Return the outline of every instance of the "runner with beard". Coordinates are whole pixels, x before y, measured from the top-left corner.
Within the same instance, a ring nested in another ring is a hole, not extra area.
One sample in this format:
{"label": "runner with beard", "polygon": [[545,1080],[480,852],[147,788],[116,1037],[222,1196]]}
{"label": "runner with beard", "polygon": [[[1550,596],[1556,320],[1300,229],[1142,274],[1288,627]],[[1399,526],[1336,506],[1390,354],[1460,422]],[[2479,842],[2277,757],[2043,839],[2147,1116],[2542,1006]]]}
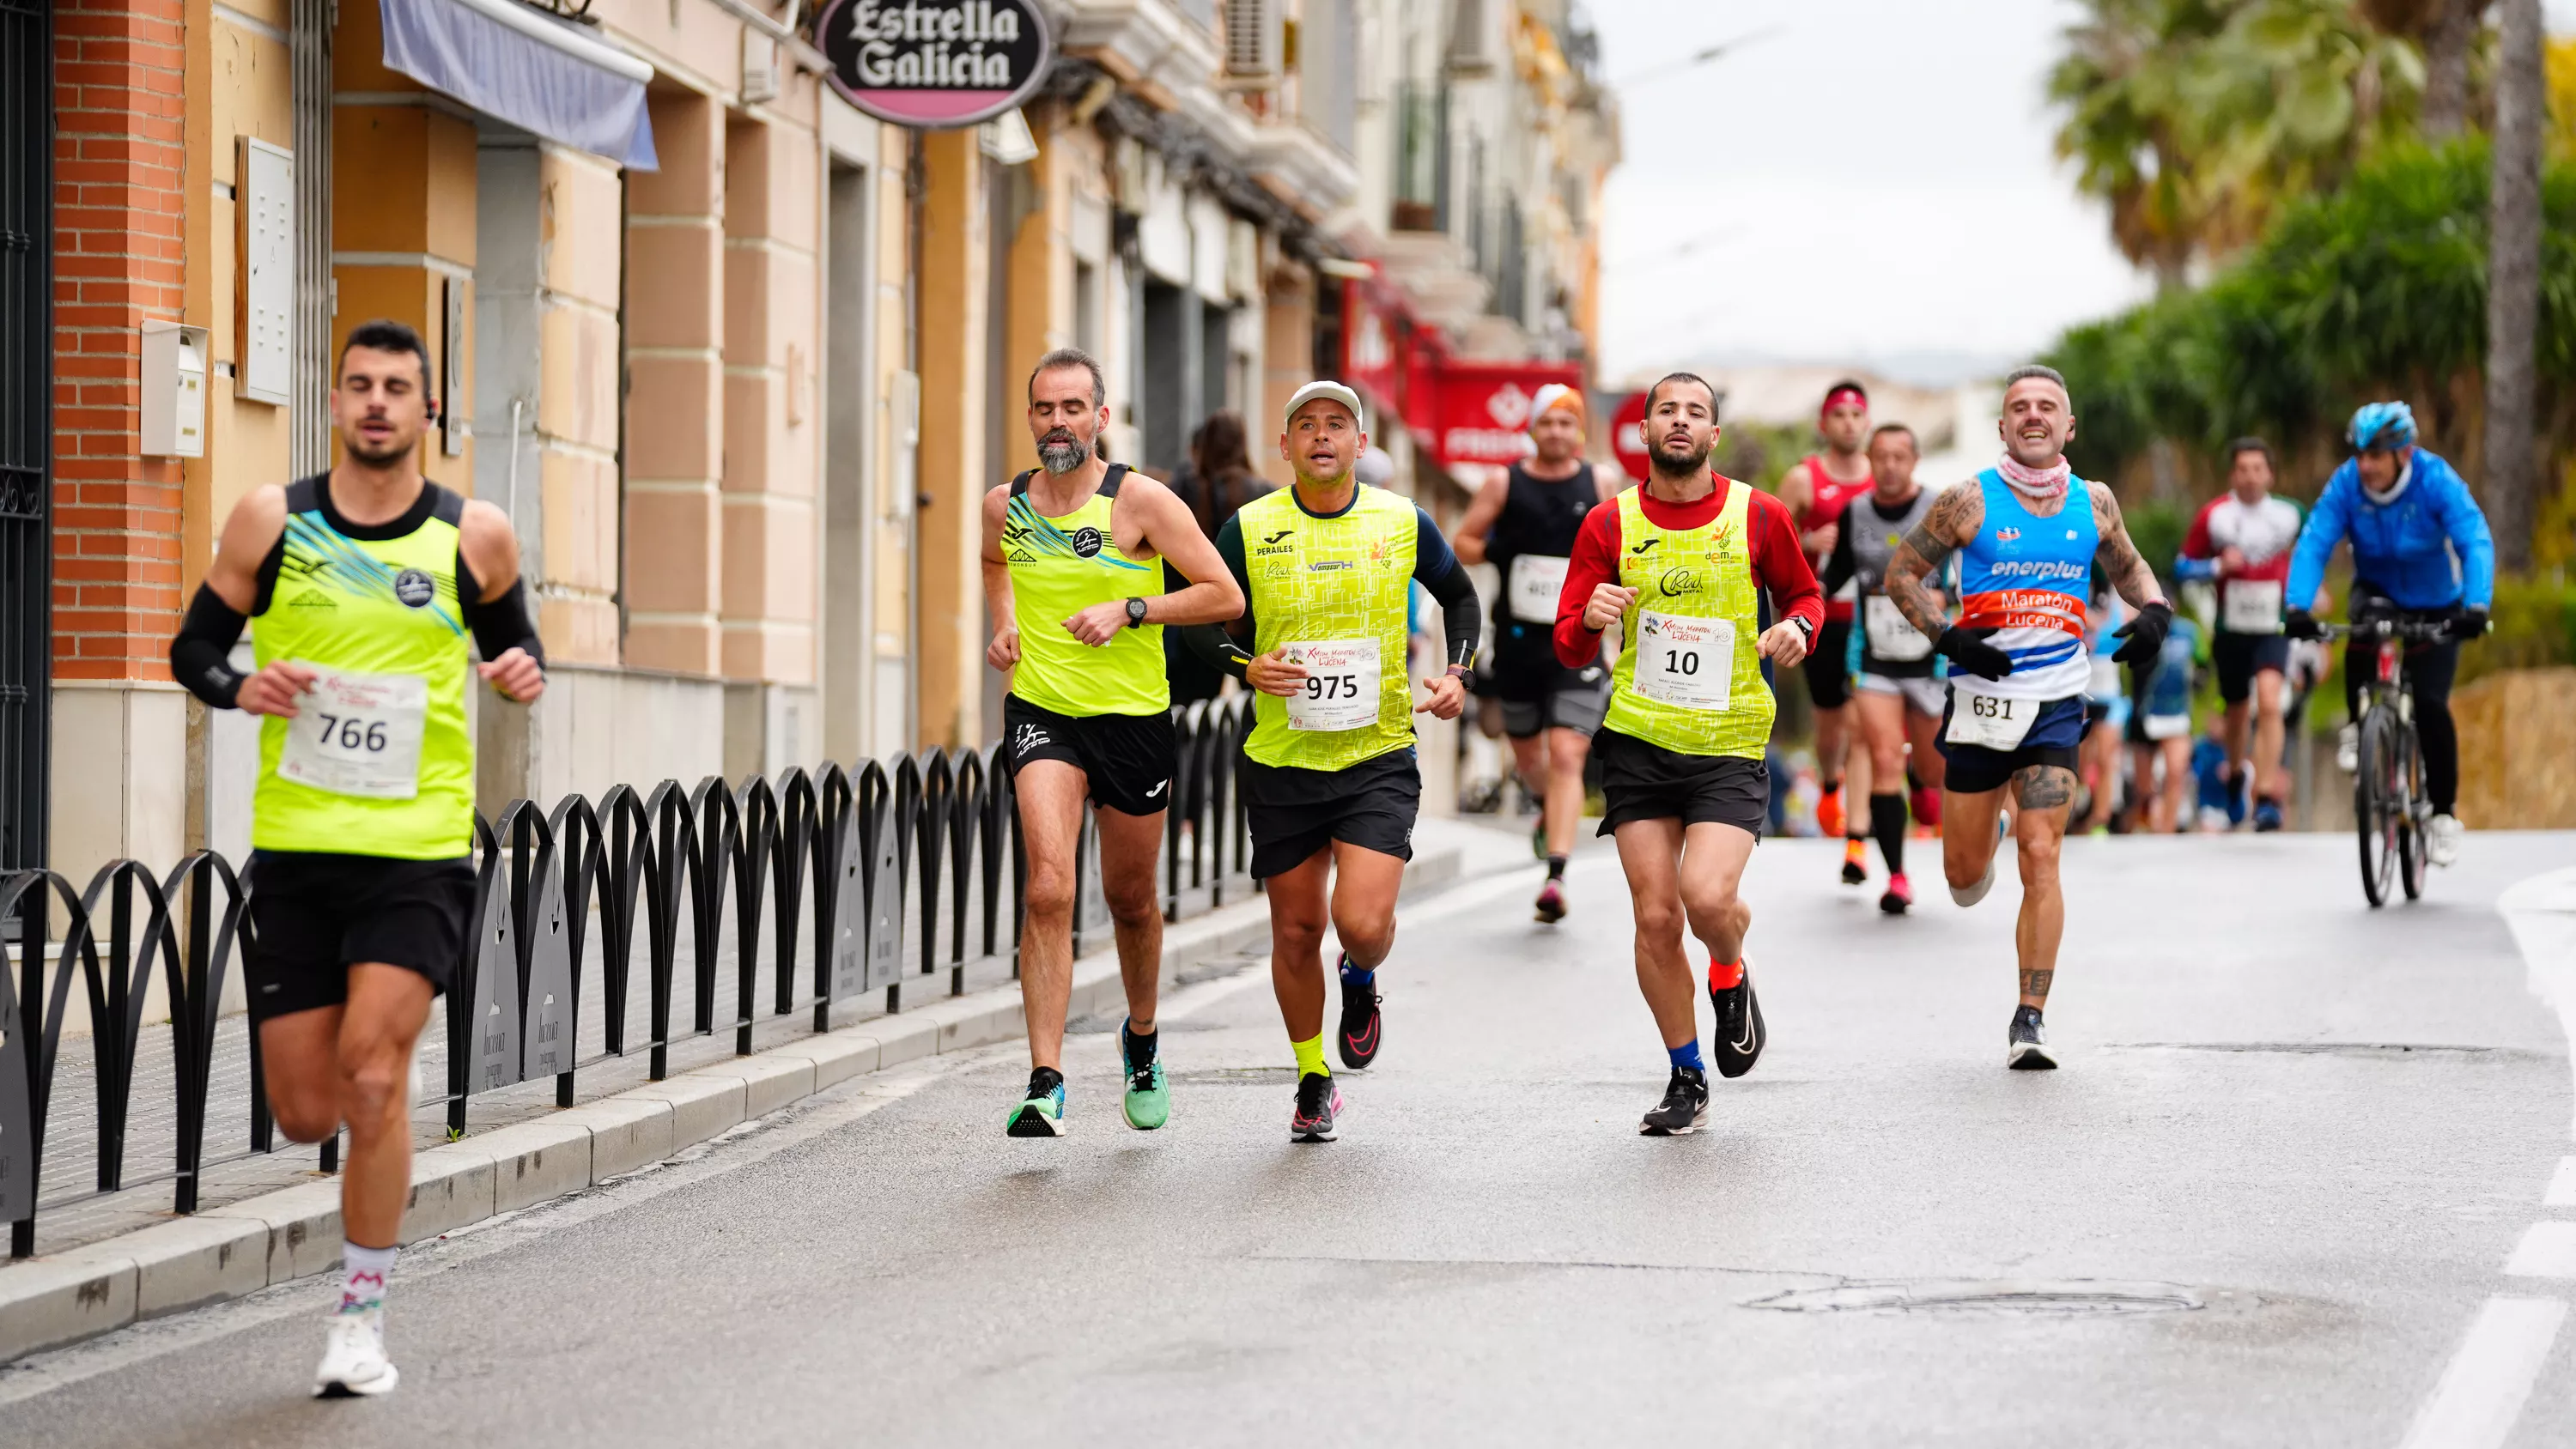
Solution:
{"label": "runner with beard", "polygon": [[[990,490],[983,501],[982,577],[994,632],[987,663],[1011,675],[1002,724],[1028,863],[1020,971],[1032,1067],[1026,1091],[1005,1117],[1008,1136],[1062,1136],[1066,1101],[1061,1055],[1070,991],[1076,848],[1085,798],[1095,806],[1102,890],[1111,913],[1129,1012],[1121,1033],[1124,1117],[1137,1130],[1161,1127],[1170,1102],[1156,1030],[1163,921],[1155,877],[1176,754],[1161,628],[1235,618],[1244,598],[1186,504],[1161,484],[1101,459],[1096,445],[1109,417],[1101,367],[1083,351],[1063,348],[1041,357],[1028,383],[1028,425],[1043,465]],[[1191,582],[1163,594],[1163,558]]]}
{"label": "runner with beard", "polygon": [[[2016,837],[2024,893],[2015,935],[2021,997],[2008,1029],[2008,1067],[2052,1070],[2042,1019],[2064,928],[2064,902],[2057,869],[2077,777],[2090,677],[2086,606],[2096,568],[2139,613],[2114,636],[2125,640],[2113,659],[2134,666],[2158,659],[2173,616],[2171,607],[2126,531],[2116,499],[2106,485],[2076,479],[2062,452],[2076,430],[2067,383],[2053,368],[2028,365],[2007,375],[1999,430],[2005,451],[1995,468],[1943,493],[1896,550],[1885,587],[1904,614],[1954,665],[1940,742],[1948,772],[1943,804],[1944,868],[1954,901],[1964,907],[1978,903],[1994,883],[1996,853],[2006,833]],[[1953,553],[1959,554],[1962,615],[1954,625],[1930,583]]]}
{"label": "runner with beard", "polygon": [[[1873,489],[1875,476],[1865,450],[1870,435],[1869,400],[1861,383],[1846,378],[1829,387],[1819,412],[1818,430],[1826,449],[1787,470],[1776,493],[1797,520],[1802,548],[1812,568],[1821,569],[1839,537],[1841,517],[1851,500]],[[1841,879],[1852,886],[1864,883],[1867,835],[1845,803],[1843,781],[1851,727],[1849,643],[1856,609],[1852,597],[1829,597],[1825,602],[1824,624],[1803,666],[1815,717],[1815,747],[1821,794],[1817,806],[1818,829],[1827,835],[1843,834],[1847,840]]]}
{"label": "runner with beard", "polygon": [[[1765,1043],[1765,1028],[1743,946],[1752,916],[1738,889],[1766,816],[1771,784],[1764,756],[1777,705],[1760,671],[1765,660],[1796,667],[1817,635],[1823,600],[1789,512],[1776,498],[1712,473],[1707,462],[1718,434],[1715,390],[1695,375],[1676,372],[1651,387],[1641,431],[1651,459],[1650,481],[1592,509],[1575,544],[1555,629],[1558,658],[1569,666],[1597,655],[1605,628],[1622,630],[1609,710],[1597,738],[1606,806],[1601,832],[1615,838],[1633,901],[1637,976],[1669,1057],[1668,1091],[1640,1124],[1643,1135],[1687,1135],[1706,1123],[1709,1091],[1697,1030],[1693,976],[1682,942],[1685,924],[1707,949],[1718,1070],[1731,1079],[1752,1069]],[[1779,623],[1759,627],[1760,597],[1766,590]]]}
{"label": "runner with beard", "polygon": [[1524,787],[1544,786],[1541,830],[1549,872],[1534,906],[1538,921],[1554,924],[1566,914],[1562,878],[1584,810],[1584,766],[1609,700],[1608,672],[1597,656],[1580,667],[1568,667],[1557,658],[1553,636],[1557,604],[1575,539],[1590,509],[1616,495],[1618,485],[1580,457],[1586,433],[1582,394],[1560,383],[1540,388],[1528,427],[1535,455],[1498,471],[1475,496],[1452,541],[1462,563],[1493,562],[1504,584],[1493,606],[1495,648],[1492,667],[1507,733]]}

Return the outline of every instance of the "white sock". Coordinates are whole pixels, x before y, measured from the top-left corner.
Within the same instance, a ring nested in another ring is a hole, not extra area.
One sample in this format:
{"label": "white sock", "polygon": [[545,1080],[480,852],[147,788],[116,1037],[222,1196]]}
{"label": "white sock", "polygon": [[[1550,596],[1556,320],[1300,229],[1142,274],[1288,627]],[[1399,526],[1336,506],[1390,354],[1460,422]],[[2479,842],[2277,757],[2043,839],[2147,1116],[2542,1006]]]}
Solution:
{"label": "white sock", "polygon": [[340,1313],[376,1312],[382,1308],[386,1283],[399,1250],[395,1247],[367,1248],[345,1240]]}

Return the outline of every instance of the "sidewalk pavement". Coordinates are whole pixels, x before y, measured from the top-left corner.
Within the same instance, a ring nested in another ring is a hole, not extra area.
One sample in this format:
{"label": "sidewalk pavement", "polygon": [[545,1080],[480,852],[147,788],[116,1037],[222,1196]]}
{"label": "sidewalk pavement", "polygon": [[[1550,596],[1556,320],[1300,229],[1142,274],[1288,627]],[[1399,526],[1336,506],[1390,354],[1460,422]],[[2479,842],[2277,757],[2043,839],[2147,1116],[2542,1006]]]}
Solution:
{"label": "sidewalk pavement", "polygon": [[[527,1208],[642,1168],[855,1076],[932,1054],[962,1051],[1025,1035],[1020,997],[1003,957],[998,984],[817,1034],[794,1030],[798,1017],[765,1019],[753,1055],[734,1056],[729,1031],[674,1044],[671,1076],[627,1085],[570,1108],[552,1108],[552,1078],[475,1096],[468,1136],[446,1142],[442,1115],[421,1121],[404,1242],[426,1240],[500,1213]],[[39,1216],[39,1256],[0,1267],[0,1363],[161,1315],[240,1296],[337,1265],[341,1241],[338,1181],[306,1167],[308,1148],[236,1158],[206,1187],[200,1212],[183,1217],[167,1211],[167,1180]],[[1162,973],[1172,985],[1234,972],[1267,955],[1267,903],[1256,897],[1166,927]],[[1403,888],[1409,897],[1525,862],[1497,831],[1427,817]],[[1122,999],[1115,951],[1100,951],[1076,961],[1069,1017],[1117,1010]],[[585,1086],[605,1086],[614,1073],[641,1078],[644,1053],[583,1068]],[[945,975],[906,978],[929,986]]]}

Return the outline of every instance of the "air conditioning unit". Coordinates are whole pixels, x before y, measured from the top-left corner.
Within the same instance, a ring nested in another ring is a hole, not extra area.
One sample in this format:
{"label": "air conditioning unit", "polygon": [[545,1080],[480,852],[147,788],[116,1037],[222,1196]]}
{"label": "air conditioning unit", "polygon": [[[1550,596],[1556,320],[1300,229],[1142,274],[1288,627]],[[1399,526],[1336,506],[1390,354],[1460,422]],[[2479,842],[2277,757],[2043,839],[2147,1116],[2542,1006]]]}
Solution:
{"label": "air conditioning unit", "polygon": [[1283,70],[1283,29],[1282,0],[1225,0],[1225,75],[1232,82],[1275,84]]}
{"label": "air conditioning unit", "polygon": [[1499,62],[1500,38],[1493,23],[1491,0],[1455,0],[1450,39],[1446,56],[1446,68],[1452,76],[1464,78],[1489,75]]}

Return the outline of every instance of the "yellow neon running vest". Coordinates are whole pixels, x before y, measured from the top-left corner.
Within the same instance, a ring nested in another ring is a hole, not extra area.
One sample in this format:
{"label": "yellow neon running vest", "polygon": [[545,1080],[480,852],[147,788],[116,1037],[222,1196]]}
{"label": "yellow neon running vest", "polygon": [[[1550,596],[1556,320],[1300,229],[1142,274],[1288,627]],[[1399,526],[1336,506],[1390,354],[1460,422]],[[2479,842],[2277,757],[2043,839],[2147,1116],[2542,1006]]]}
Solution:
{"label": "yellow neon running vest", "polygon": [[1112,533],[1112,509],[1127,466],[1111,465],[1095,494],[1069,515],[1051,518],[1038,513],[1027,492],[1032,473],[1022,473],[1013,482],[1000,545],[1010,578],[1021,651],[1010,692],[1030,704],[1067,716],[1152,715],[1169,710],[1169,685],[1160,624],[1122,629],[1101,647],[1084,644],[1064,628],[1064,621],[1092,605],[1164,593],[1160,564],[1131,560],[1118,549]]}
{"label": "yellow neon running vest", "polygon": [[1413,501],[1362,483],[1350,508],[1333,518],[1317,518],[1298,506],[1293,488],[1280,489],[1244,505],[1238,515],[1256,632],[1254,653],[1265,655],[1285,643],[1375,639],[1380,663],[1376,723],[1342,730],[1293,730],[1285,699],[1255,692],[1255,724],[1244,753],[1264,765],[1335,771],[1414,744],[1413,707],[1407,671],[1408,611],[1420,516]]}
{"label": "yellow neon running vest", "polygon": [[[1622,622],[1622,649],[1613,670],[1613,691],[1605,726],[1680,754],[1763,758],[1777,702],[1760,674],[1757,586],[1752,571],[1748,523],[1750,487],[1730,479],[1726,501],[1711,522],[1692,530],[1658,528],[1644,513],[1641,487],[1618,494],[1620,514],[1620,585],[1639,591]],[[1728,708],[1721,711],[1689,708],[1644,697],[1634,684],[1640,650],[1656,648],[1656,640],[1640,630],[1645,612],[1689,618],[1726,620],[1734,629]]]}
{"label": "yellow neon running vest", "polygon": [[[289,659],[351,674],[419,676],[428,687],[415,794],[409,799],[369,798],[301,783],[278,774],[291,722],[273,715],[261,719],[261,769],[255,786],[252,842],[257,849],[341,853],[414,860],[444,860],[470,854],[474,805],[474,754],[465,708],[470,638],[457,597],[462,497],[434,483],[425,483],[425,508],[415,507],[416,526],[395,539],[356,539],[335,528],[323,510],[319,478],[291,483],[274,587],[251,627],[258,665]],[[309,696],[298,712],[314,708]]]}

